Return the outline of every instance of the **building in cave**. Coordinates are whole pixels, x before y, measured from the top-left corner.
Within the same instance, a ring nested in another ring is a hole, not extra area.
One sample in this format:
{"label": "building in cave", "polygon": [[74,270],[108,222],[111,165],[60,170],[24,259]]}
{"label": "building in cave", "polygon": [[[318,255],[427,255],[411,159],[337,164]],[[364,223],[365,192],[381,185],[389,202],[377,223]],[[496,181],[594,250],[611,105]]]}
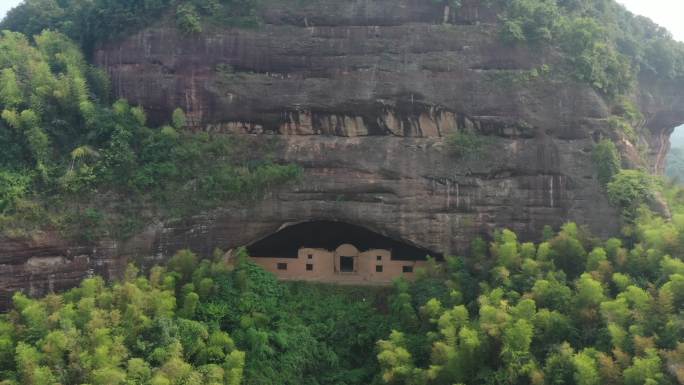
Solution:
{"label": "building in cave", "polygon": [[411,280],[418,268],[425,265],[428,256],[441,257],[437,254],[405,242],[395,240],[359,226],[344,223],[327,221],[315,221],[288,226],[254,243],[248,247],[253,262],[276,275],[279,279],[354,284],[388,284],[401,275]]}

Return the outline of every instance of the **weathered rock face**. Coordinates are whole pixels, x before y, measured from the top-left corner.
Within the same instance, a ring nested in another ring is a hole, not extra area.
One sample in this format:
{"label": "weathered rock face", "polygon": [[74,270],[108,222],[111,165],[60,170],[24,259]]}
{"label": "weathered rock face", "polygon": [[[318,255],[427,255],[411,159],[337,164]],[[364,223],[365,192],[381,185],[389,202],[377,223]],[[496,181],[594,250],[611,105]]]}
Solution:
{"label": "weathered rock face", "polygon": [[106,278],[113,277],[124,269],[126,265],[126,258],[120,258],[120,254],[116,252],[116,245],[109,243],[104,243],[97,247],[88,247],[69,244],[53,234],[49,233],[36,234],[30,239],[16,240],[0,239],[0,309],[4,309],[10,301],[14,291],[21,291],[29,295],[37,296],[52,292],[58,292],[77,286],[83,278],[97,274]]}
{"label": "weathered rock face", "polygon": [[[161,258],[184,246],[208,254],[216,247],[228,248],[253,242],[290,223],[318,220],[344,221],[444,254],[463,252],[473,237],[506,226],[527,239],[537,238],[545,224],[557,226],[568,220],[588,225],[598,236],[609,236],[618,231],[617,213],[608,203],[596,180],[590,154],[595,140],[610,133],[606,119],[612,113],[606,102],[587,85],[558,79],[533,70],[556,65],[560,59],[553,51],[503,45],[497,35],[496,13],[470,0],[457,12],[428,0],[322,0],[306,6],[275,5],[261,12],[266,24],[255,29],[213,28],[198,36],[184,37],[163,22],[96,51],[94,61],[110,73],[116,95],[143,105],[154,123],[168,121],[174,107],[185,109],[192,129],[236,135],[249,135],[278,142],[278,160],[300,164],[305,170],[302,181],[272,192],[265,200],[247,206],[226,202],[225,208],[177,223],[158,224],[126,244],[115,244],[104,253],[90,249],[82,263],[69,248],[54,248],[42,254],[28,246],[12,248],[0,243],[0,255],[21,265],[7,267],[8,274],[26,278],[2,289],[25,287],[40,279],[40,290],[51,289],[46,283],[49,271],[66,272],[61,279],[65,287],[99,263],[100,271],[117,273],[124,259],[149,255]],[[649,145],[648,167],[661,172],[671,129],[684,121],[684,88],[680,85],[663,85],[644,79],[638,100],[646,118],[641,129],[641,140]],[[446,148],[445,136],[463,129],[476,130],[488,139],[475,156],[464,160],[450,156]],[[55,268],[42,268],[40,278],[31,278],[32,258],[45,256],[56,263]],[[629,143],[623,144],[625,153],[638,153]]]}

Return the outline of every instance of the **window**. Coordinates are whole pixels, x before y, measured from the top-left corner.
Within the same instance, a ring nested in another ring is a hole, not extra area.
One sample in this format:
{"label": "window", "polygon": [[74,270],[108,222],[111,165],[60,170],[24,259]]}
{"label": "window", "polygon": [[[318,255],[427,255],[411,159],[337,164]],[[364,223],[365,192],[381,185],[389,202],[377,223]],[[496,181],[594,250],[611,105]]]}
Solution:
{"label": "window", "polygon": [[341,256],[340,259],[340,271],[343,272],[354,272],[354,257],[348,256]]}
{"label": "window", "polygon": [[407,273],[412,273],[413,271],[413,266],[403,266],[402,268],[402,272]]}
{"label": "window", "polygon": [[312,254],[308,254],[308,259],[312,259],[313,257],[313,255]]}
{"label": "window", "polygon": [[382,256],[378,255],[376,258],[377,261],[381,261],[382,260]]}
{"label": "window", "polygon": [[313,264],[306,264],[306,270],[309,271],[313,271]]}
{"label": "window", "polygon": [[287,270],[287,263],[278,263],[277,265],[277,269],[280,270]]}
{"label": "window", "polygon": [[376,265],[375,270],[375,271],[379,273],[382,272],[383,272],[383,266],[381,265]]}

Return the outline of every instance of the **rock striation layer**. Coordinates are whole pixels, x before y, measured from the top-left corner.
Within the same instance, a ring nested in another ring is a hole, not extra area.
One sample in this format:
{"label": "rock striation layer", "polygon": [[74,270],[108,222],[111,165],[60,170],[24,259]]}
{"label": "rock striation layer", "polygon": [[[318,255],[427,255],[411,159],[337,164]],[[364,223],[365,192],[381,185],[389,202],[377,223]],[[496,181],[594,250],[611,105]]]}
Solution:
{"label": "rock striation layer", "polygon": [[[76,279],[94,270],[116,275],[127,259],[149,256],[160,258],[186,246],[207,255],[216,247],[226,249],[256,241],[289,224],[310,221],[340,221],[361,226],[392,238],[444,254],[462,253],[474,236],[491,234],[494,229],[508,227],[525,239],[538,238],[544,225],[558,226],[566,221],[577,221],[601,237],[617,234],[618,217],[599,187],[591,160],[592,147],[599,138],[612,135],[609,125],[610,107],[590,86],[546,74],[544,69],[558,64],[562,59],[554,50],[504,45],[497,34],[497,13],[475,1],[466,1],[458,12],[430,0],[320,0],[304,6],[279,2],[260,11],[264,23],[257,28],[207,27],[204,33],[187,37],[164,21],[96,50],[94,62],[109,72],[116,95],[143,106],[155,123],[167,122],[176,106],[185,109],[190,129],[229,135],[250,135],[277,143],[277,160],[300,164],[305,171],[301,181],[272,192],[262,201],[245,206],[229,202],[217,211],[171,223],[157,223],[132,240],[85,251],[74,245],[45,246],[0,242],[2,292],[27,287],[37,293],[72,285]],[[649,145],[645,165],[655,172],[662,171],[672,128],[684,121],[684,86],[641,79],[636,100],[646,117],[639,131],[639,142]],[[467,158],[456,158],[448,153],[446,137],[461,130],[476,131],[486,139],[482,149]],[[633,143],[620,142],[627,163],[639,164],[643,158]]]}

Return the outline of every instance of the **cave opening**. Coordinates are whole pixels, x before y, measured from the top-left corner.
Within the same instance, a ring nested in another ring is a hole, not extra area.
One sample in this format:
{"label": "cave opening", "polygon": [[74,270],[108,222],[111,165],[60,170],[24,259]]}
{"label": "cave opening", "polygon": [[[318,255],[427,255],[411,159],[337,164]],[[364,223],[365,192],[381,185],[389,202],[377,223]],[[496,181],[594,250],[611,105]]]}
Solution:
{"label": "cave opening", "polygon": [[[299,250],[303,248],[325,249],[332,251],[344,244],[350,244],[362,251],[377,249],[383,249],[391,251],[391,260],[426,260],[428,256],[438,259],[442,259],[442,254],[414,245],[409,242],[398,240],[360,226],[343,222],[316,220],[287,226],[247,246],[249,254],[254,257],[289,258],[297,258]],[[355,258],[350,256],[340,256],[338,263],[342,272],[355,272]]]}

